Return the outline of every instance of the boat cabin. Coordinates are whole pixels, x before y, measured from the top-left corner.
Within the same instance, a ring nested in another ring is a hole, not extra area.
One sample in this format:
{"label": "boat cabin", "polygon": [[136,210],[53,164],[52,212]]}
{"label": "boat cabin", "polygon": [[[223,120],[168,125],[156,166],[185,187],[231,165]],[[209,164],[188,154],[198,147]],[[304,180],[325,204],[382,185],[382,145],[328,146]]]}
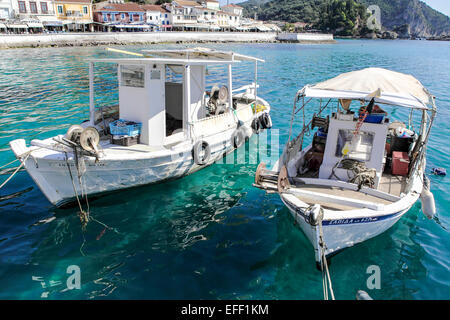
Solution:
{"label": "boat cabin", "polygon": [[[257,83],[257,62],[262,60],[230,52],[223,52],[207,49],[197,48],[182,50],[146,50],[142,58],[96,59],[90,61],[90,123],[106,129],[112,120],[122,119],[140,124],[140,143],[151,146],[164,146],[190,139],[193,124],[201,120],[223,114],[232,114],[237,105],[237,101],[233,99],[233,93],[232,76],[232,66],[243,61],[251,61],[255,63],[255,82],[245,88],[249,94],[256,97]],[[96,62],[117,64],[119,100],[118,111],[114,117],[105,122],[105,109],[94,106],[94,66]],[[225,65],[229,72],[219,87],[207,88],[207,69],[208,65]]]}
{"label": "boat cabin", "polygon": [[337,179],[343,181],[349,181],[349,170],[335,165],[344,157],[343,150],[346,144],[350,144],[351,147],[345,158],[363,162],[367,168],[373,168],[376,172],[374,188],[378,188],[386,160],[385,150],[389,124],[388,122],[376,123],[363,123],[355,139],[354,132],[357,121],[351,113],[351,119],[338,119],[336,114],[330,119],[323,158],[323,162],[320,167],[319,176],[320,179]]}

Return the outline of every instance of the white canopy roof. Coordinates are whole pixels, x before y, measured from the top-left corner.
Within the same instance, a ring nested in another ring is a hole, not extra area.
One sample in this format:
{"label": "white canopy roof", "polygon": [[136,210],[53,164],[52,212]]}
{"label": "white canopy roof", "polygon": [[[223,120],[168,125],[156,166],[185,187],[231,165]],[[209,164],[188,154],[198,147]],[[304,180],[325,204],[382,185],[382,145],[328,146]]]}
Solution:
{"label": "white canopy roof", "polygon": [[231,52],[219,51],[207,48],[202,48],[197,48],[178,50],[143,50],[146,54],[166,57],[188,59],[194,58],[199,59],[209,59],[229,61],[257,61],[264,62],[264,60],[258,58],[235,53]]}
{"label": "white canopy roof", "polygon": [[379,89],[381,90],[381,96],[374,99],[379,103],[387,104],[420,109],[428,109],[427,104],[431,104],[430,95],[420,82],[412,76],[380,68],[368,68],[361,70],[342,74],[334,78],[317,84],[313,86],[308,86],[304,88],[304,93],[305,97],[324,98],[353,99],[360,99],[371,100],[367,96]]}

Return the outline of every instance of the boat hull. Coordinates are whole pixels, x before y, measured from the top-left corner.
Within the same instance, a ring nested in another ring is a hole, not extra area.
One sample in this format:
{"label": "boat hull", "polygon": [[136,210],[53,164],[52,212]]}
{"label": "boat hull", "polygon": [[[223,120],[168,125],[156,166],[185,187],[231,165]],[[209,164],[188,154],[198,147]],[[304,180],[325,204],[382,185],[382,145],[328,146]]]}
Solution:
{"label": "boat hull", "polygon": [[[232,127],[227,130],[219,132],[211,136],[201,139],[208,143],[211,153],[208,161],[202,165],[195,163],[193,155],[193,145],[189,142],[180,147],[164,149],[157,152],[140,152],[138,159],[120,159],[108,157],[101,158],[97,161],[92,157],[83,157],[83,174],[79,177],[73,154],[68,154],[67,160],[62,152],[45,155],[30,153],[30,157],[22,157],[32,148],[27,148],[23,139],[12,141],[10,145],[16,156],[24,161],[24,166],[29,174],[50,202],[57,207],[63,206],[76,201],[76,197],[82,195],[95,196],[114,191],[140,186],[159,183],[169,180],[180,178],[193,173],[214,163],[235,150],[232,137],[236,129]],[[246,135],[249,139],[253,134],[251,126],[251,121],[247,121],[243,126]]]}
{"label": "boat hull", "polygon": [[[381,234],[389,229],[412,207],[413,203],[405,209],[396,212],[366,217],[348,218],[332,220],[326,220],[322,221],[322,226],[323,238],[326,245],[325,256],[330,256],[335,254],[346,248],[351,247]],[[315,252],[315,259],[317,263],[321,263],[321,250],[319,245],[320,231],[319,226],[314,226],[305,220],[305,212],[298,208],[281,195],[281,199],[289,210],[296,223],[309,240],[313,247]]]}

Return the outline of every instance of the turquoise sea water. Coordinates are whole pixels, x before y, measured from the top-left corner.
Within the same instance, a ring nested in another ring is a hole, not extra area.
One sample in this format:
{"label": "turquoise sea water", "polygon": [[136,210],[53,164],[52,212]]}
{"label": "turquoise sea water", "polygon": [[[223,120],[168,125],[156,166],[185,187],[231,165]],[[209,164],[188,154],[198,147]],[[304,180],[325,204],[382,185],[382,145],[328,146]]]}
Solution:
{"label": "turquoise sea water", "polygon": [[[20,172],[0,193],[0,299],[302,299],[322,299],[321,275],[315,268],[313,250],[305,237],[295,225],[288,211],[276,195],[267,195],[251,186],[256,165],[248,163],[241,165],[216,164],[187,177],[160,185],[138,188],[106,196],[91,202],[91,213],[98,220],[117,230],[101,233],[104,227],[93,221],[82,232],[76,208],[58,209],[52,207],[26,172]],[[232,44],[207,46],[261,57],[267,61],[259,68],[260,84],[259,94],[271,104],[274,127],[280,130],[281,148],[286,140],[294,94],[305,84],[321,81],[344,72],[367,67],[382,67],[414,75],[436,96],[439,111],[428,149],[428,167],[441,166],[449,170],[450,72],[450,43],[417,41],[341,41],[333,45],[266,44]],[[338,299],[353,299],[357,290],[366,290],[374,299],[449,299],[450,225],[450,178],[430,176],[439,217],[430,221],[420,212],[420,201],[390,230],[375,238],[342,252],[332,259],[331,274],[335,294]],[[85,120],[88,114],[88,71],[86,58],[107,56],[103,47],[91,48],[69,48],[23,49],[0,51],[0,166],[14,159],[7,142],[18,138],[41,139],[64,133],[70,125]],[[109,74],[115,70],[104,65],[98,72],[96,87],[104,96],[96,101],[107,104],[116,99],[114,78]],[[79,265],[81,272],[81,290],[66,290],[67,267],[71,265]],[[368,290],[366,268],[371,265],[379,265],[381,272],[381,290]],[[243,71],[235,72],[236,78],[251,80],[251,66],[244,66]],[[398,110],[391,117],[405,116],[407,112]],[[218,69],[210,68],[214,83]],[[129,50],[137,51],[144,47],[128,46]],[[178,47],[174,45],[160,45],[152,47]],[[1,183],[8,176],[0,176]]]}

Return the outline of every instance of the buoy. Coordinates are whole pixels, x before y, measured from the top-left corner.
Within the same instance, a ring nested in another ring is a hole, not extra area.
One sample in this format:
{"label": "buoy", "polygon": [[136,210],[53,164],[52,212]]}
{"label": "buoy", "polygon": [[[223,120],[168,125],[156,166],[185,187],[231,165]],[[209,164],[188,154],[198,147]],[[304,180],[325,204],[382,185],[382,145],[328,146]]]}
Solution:
{"label": "buoy", "polygon": [[433,174],[441,176],[446,176],[446,169],[444,168],[433,168],[432,171]]}
{"label": "buoy", "polygon": [[424,185],[423,190],[420,196],[422,207],[422,211],[427,217],[427,218],[431,219],[435,216],[436,212],[435,202],[434,197],[432,193],[429,189],[429,182],[428,178],[424,176]]}

